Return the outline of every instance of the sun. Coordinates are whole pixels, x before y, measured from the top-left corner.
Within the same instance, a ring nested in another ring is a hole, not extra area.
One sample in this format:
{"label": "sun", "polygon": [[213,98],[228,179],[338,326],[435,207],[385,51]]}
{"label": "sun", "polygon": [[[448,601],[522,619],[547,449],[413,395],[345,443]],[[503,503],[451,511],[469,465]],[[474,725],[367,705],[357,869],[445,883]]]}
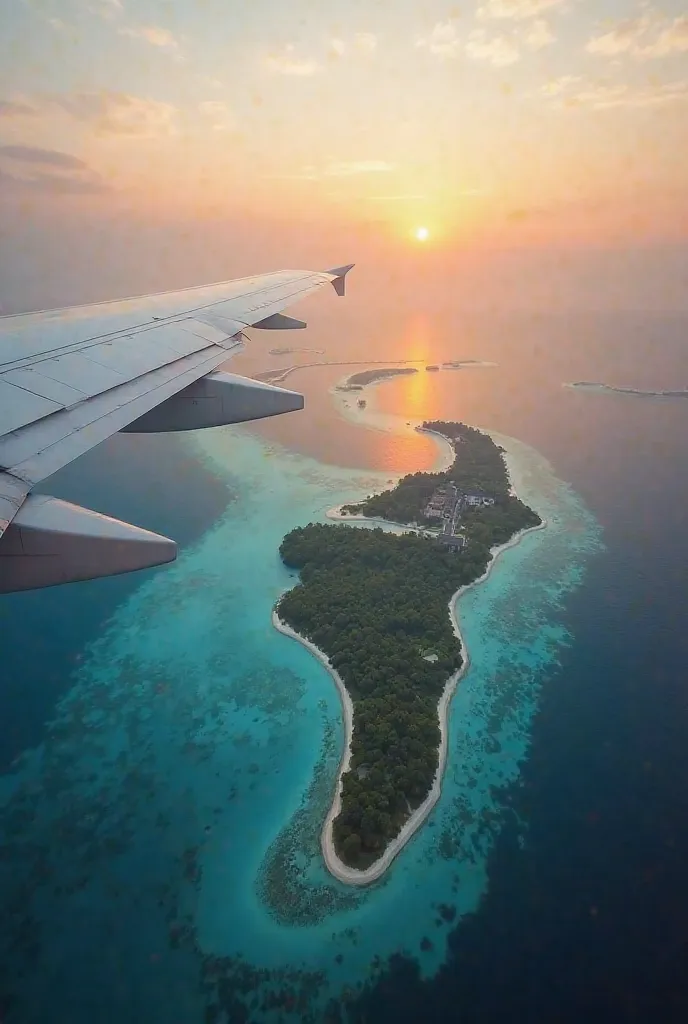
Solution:
{"label": "sun", "polygon": [[417,241],[424,242],[428,240],[429,236],[429,232],[426,226],[420,226],[415,229],[414,235]]}

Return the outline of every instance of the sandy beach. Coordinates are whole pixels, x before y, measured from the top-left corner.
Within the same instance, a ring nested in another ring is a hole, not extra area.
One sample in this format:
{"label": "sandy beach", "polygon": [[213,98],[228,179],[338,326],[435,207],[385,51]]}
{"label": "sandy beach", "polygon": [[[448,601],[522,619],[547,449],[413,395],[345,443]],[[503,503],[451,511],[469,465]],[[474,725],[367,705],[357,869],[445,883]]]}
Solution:
{"label": "sandy beach", "polygon": [[421,535],[432,537],[437,536],[437,531],[433,533],[432,531],[410,524],[404,524],[384,519],[380,517],[372,517],[356,514],[344,513],[342,510],[344,506],[340,505],[328,509],[326,513],[326,518],[336,521],[352,523],[366,523],[390,527],[391,526],[404,533],[415,533]]}

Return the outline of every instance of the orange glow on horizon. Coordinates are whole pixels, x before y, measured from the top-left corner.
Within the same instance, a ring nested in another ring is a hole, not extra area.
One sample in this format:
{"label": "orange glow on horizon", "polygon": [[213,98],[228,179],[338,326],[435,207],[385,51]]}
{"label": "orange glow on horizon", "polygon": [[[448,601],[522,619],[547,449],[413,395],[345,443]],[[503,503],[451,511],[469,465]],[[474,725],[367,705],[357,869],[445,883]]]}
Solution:
{"label": "orange glow on horizon", "polygon": [[411,364],[418,371],[400,380],[404,391],[404,406],[410,419],[424,419],[428,406],[430,383],[429,374],[424,367],[432,362],[432,348],[433,338],[429,320],[426,315],[420,314],[411,317],[401,342],[400,358],[407,360],[422,360]]}

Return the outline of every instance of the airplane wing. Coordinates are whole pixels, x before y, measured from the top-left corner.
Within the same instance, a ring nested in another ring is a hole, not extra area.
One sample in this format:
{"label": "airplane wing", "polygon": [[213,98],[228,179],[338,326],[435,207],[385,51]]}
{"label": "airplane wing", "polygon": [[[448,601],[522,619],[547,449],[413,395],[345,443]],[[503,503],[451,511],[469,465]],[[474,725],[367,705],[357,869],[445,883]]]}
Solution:
{"label": "airplane wing", "polygon": [[341,296],[350,265],[323,272],[285,271],[211,285],[113,302],[34,313],[0,317],[0,593],[35,588],[125,572],[174,560],[177,546],[171,540],[49,496],[31,494],[34,486],[117,431],[143,432],[192,429],[246,421],[304,408],[301,394],[215,369],[243,348],[244,328],[273,329],[304,328],[306,323],[286,316],[280,311],[330,283]]}

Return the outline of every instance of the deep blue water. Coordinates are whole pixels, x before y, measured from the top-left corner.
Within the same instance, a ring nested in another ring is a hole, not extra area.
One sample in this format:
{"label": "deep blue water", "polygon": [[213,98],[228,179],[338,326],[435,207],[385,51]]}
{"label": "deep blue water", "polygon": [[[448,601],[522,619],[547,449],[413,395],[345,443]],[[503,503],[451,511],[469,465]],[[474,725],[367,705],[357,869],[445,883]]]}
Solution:
{"label": "deep blue water", "polygon": [[[45,722],[51,717],[56,699],[67,687],[69,676],[87,641],[97,636],[112,610],[146,578],[160,570],[149,571],[45,590],[22,593],[0,601],[0,633],[3,643],[1,677],[3,709],[0,719],[0,767],[7,766],[20,752],[40,742]],[[177,539],[180,549],[192,542],[210,526],[232,498],[231,489],[187,454],[176,438],[162,435],[120,436],[108,440],[50,479],[46,492]]]}
{"label": "deep blue water", "polygon": [[[561,669],[545,684],[530,755],[513,795],[514,806],[529,822],[527,846],[520,848],[518,830],[505,827],[489,864],[490,889],[478,912],[452,935],[450,961],[431,984],[420,984],[409,964],[399,962],[392,982],[366,1000],[367,1020],[451,1020],[450,1009],[472,1021],[683,1021],[688,1013],[685,912],[688,905],[688,820],[685,811],[688,759],[686,751],[688,638],[686,634],[686,560],[672,545],[683,514],[673,516],[666,530],[662,515],[653,520],[645,508],[645,522],[654,535],[645,545],[628,545],[610,523],[605,531],[606,553],[591,569],[585,586],[568,600],[567,623],[577,642],[565,653]],[[685,507],[686,487],[682,479],[668,499]]]}
{"label": "deep blue water", "polygon": [[[257,914],[227,865],[243,871],[265,843],[251,806],[262,800],[275,822],[288,798],[297,805],[312,776],[337,761],[327,743],[327,724],[336,723],[337,701],[304,652],[270,633],[269,603],[287,582],[275,561],[265,560],[265,581],[212,576],[232,538],[250,538],[257,514],[251,503],[263,486],[276,507],[267,525],[273,545],[305,509],[354,486],[369,489],[372,475],[324,471],[298,460],[278,471],[247,447],[233,474],[215,464],[235,437],[218,433],[205,458],[177,438],[115,439],[51,483],[51,491],[177,537],[189,557],[176,568],[7,598],[0,605],[3,650],[0,758],[4,764],[48,738],[48,753],[24,759],[23,775],[29,795],[0,836],[1,989],[6,1021],[175,1020],[279,1020],[281,1011],[244,999],[247,989],[268,992],[258,959],[261,933],[265,962],[292,963],[277,925],[269,941]],[[604,549],[590,550],[581,584],[562,595],[558,621],[568,635],[549,664],[534,659],[536,716],[527,725],[528,753],[495,796],[501,825],[474,864],[486,878],[446,886],[446,902],[460,907],[457,920],[432,932],[436,952],[424,961],[416,948],[401,948],[388,964],[389,936],[374,938],[387,901],[401,931],[414,932],[407,915],[422,913],[423,887],[442,875],[432,859],[431,829],[402,855],[395,877],[355,913],[369,914],[344,962],[361,984],[342,1019],[361,1021],[683,1021],[688,1018],[686,965],[688,721],[688,532],[688,409],[617,396],[561,395],[552,382],[590,377],[589,367],[542,366],[542,344],[533,344],[542,394],[482,379],[477,397],[440,382],[424,409],[512,432],[544,454],[601,526]],[[293,984],[316,1021],[326,1018],[307,928],[292,933],[309,971],[272,983],[273,993]],[[301,879],[290,891],[298,905],[326,889],[297,842]],[[357,429],[330,420],[316,400],[321,431],[337,464],[339,447]],[[182,658],[172,638],[164,651],[166,625],[193,623],[198,647]],[[491,599],[509,615],[504,581],[528,570],[513,563],[465,615]],[[643,375],[647,354],[640,343],[623,360],[637,371],[621,377],[639,386],[674,383]],[[230,617],[245,635],[220,666],[213,645]],[[261,617],[236,620],[248,585],[265,587]],[[406,413],[414,396],[395,382],[384,394],[390,408]],[[257,945],[245,966],[221,960],[250,943]],[[207,717],[213,703],[234,702],[232,716]],[[146,809],[172,819],[170,830],[146,821]],[[674,368],[683,356],[674,333],[667,333]],[[377,941],[383,961],[374,972],[365,967]],[[259,698],[238,704],[240,686],[257,689]],[[369,466],[389,465],[371,443]],[[74,805],[50,818],[66,794]],[[323,379],[313,378],[313,395],[325,394]],[[413,867],[428,843],[425,871]],[[315,733],[325,736],[322,747],[304,742]],[[17,861],[21,852],[33,866],[28,875]],[[460,892],[477,901],[463,913]],[[18,776],[4,780],[8,802]],[[484,395],[490,386],[500,395],[490,406]],[[302,450],[313,450],[306,421]],[[231,1008],[216,1019],[207,1006]],[[336,975],[330,957],[318,969]],[[653,322],[653,345],[664,337]],[[523,703],[522,690],[503,691]],[[215,810],[230,799],[232,814]],[[209,834],[218,841],[199,853]],[[127,689],[143,695],[128,704]]]}

